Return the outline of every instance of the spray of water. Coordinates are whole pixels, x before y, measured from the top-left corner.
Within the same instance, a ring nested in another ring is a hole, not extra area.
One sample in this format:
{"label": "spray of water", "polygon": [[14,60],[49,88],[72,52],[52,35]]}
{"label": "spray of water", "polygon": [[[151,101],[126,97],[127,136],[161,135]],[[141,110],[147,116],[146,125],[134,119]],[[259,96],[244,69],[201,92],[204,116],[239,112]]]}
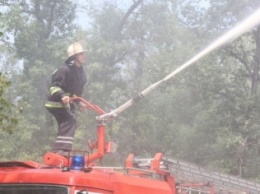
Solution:
{"label": "spray of water", "polygon": [[116,109],[110,112],[105,114],[98,117],[97,116],[97,120],[101,120],[117,116],[117,115],[125,110],[137,102],[142,98],[149,94],[149,93],[155,89],[164,82],[173,77],[180,72],[188,67],[193,64],[204,56],[223,45],[234,40],[241,35],[256,26],[260,23],[260,8],[238,25],[216,40],[211,44],[203,50],[188,61],[161,80],[151,85],[147,88],[141,92],[135,97],[129,100],[125,103]]}

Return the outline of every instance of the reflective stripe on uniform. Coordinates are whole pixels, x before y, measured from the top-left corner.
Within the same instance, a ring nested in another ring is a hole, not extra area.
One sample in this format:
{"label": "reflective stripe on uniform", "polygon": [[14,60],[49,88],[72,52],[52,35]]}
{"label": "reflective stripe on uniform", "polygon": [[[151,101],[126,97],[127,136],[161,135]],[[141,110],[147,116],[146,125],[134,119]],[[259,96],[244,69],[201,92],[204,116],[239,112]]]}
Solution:
{"label": "reflective stripe on uniform", "polygon": [[55,86],[51,87],[50,88],[50,94],[52,95],[57,92],[61,91],[63,90],[59,87]]}
{"label": "reflective stripe on uniform", "polygon": [[50,108],[69,108],[69,106],[67,106],[61,103],[57,102],[48,101],[45,105],[45,107]]}
{"label": "reflective stripe on uniform", "polygon": [[68,139],[73,140],[75,138],[71,137],[61,136],[56,137],[60,139]]}
{"label": "reflective stripe on uniform", "polygon": [[72,144],[74,143],[70,141],[66,141],[58,140],[54,142],[57,143],[63,143]]}
{"label": "reflective stripe on uniform", "polygon": [[73,144],[73,140],[74,138],[73,137],[59,136],[57,137],[55,142],[58,143],[62,143]]}

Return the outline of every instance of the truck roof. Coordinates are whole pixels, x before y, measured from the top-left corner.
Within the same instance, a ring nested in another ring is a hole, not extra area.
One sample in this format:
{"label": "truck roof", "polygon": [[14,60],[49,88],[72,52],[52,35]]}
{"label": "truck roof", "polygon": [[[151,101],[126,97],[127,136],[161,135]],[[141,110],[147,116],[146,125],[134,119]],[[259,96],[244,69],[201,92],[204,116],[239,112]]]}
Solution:
{"label": "truck roof", "polygon": [[132,175],[128,175],[124,172],[119,172],[124,168],[102,167],[93,167],[87,170],[73,170],[66,168],[56,168],[33,162],[32,161],[22,162],[12,161],[14,162],[0,162],[0,184],[41,184],[62,185],[80,187],[92,188],[99,189],[105,191],[110,191],[116,193],[124,193],[124,191],[128,191],[125,193],[153,193],[172,194],[172,191],[170,187],[165,181],[153,179]]}

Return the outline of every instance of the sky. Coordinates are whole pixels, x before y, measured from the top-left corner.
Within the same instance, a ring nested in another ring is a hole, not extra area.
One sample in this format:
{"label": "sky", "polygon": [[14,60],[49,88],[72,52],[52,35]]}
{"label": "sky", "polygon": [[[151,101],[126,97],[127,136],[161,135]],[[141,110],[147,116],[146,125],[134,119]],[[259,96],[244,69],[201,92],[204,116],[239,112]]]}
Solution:
{"label": "sky", "polygon": [[[83,29],[88,29],[90,26],[91,19],[88,17],[87,10],[89,10],[94,7],[96,8],[101,7],[101,5],[109,4],[110,5],[114,6],[119,9],[126,12],[133,4],[133,0],[77,0],[73,1],[75,2],[79,5],[77,9],[77,16],[76,23],[80,25]],[[209,8],[209,4],[208,0],[201,0],[200,3],[201,6],[205,8]],[[149,0],[145,0],[146,2]],[[93,7],[90,6],[93,5]]]}
{"label": "sky", "polygon": [[92,9],[91,5],[94,5],[95,8],[97,8],[101,6],[102,5],[107,4],[112,5],[116,7],[120,8],[120,10],[125,10],[126,12],[128,8],[133,4],[133,0],[86,0],[77,0],[74,2],[77,2],[79,6],[78,5],[77,12],[77,16],[76,23],[80,25],[83,29],[87,29],[90,27],[90,23],[91,21],[88,16],[87,11],[88,10]]}

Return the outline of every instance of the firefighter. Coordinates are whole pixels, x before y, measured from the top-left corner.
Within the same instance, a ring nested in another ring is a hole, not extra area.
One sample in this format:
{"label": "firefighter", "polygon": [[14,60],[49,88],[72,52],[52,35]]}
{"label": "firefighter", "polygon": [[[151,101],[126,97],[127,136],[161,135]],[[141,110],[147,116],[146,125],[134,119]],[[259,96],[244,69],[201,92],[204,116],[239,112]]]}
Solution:
{"label": "firefighter", "polygon": [[68,156],[68,152],[72,149],[75,130],[76,130],[76,121],[75,110],[77,105],[81,110],[86,110],[86,106],[80,102],[70,102],[70,97],[82,96],[84,87],[87,81],[86,75],[82,66],[86,60],[85,51],[80,43],[77,42],[70,45],[67,50],[68,58],[64,61],[66,62],[53,72],[50,85],[49,92],[48,100],[45,105],[46,109],[53,115],[56,120],[58,124],[58,131],[57,136],[55,142],[53,146],[53,152],[64,156]]}

